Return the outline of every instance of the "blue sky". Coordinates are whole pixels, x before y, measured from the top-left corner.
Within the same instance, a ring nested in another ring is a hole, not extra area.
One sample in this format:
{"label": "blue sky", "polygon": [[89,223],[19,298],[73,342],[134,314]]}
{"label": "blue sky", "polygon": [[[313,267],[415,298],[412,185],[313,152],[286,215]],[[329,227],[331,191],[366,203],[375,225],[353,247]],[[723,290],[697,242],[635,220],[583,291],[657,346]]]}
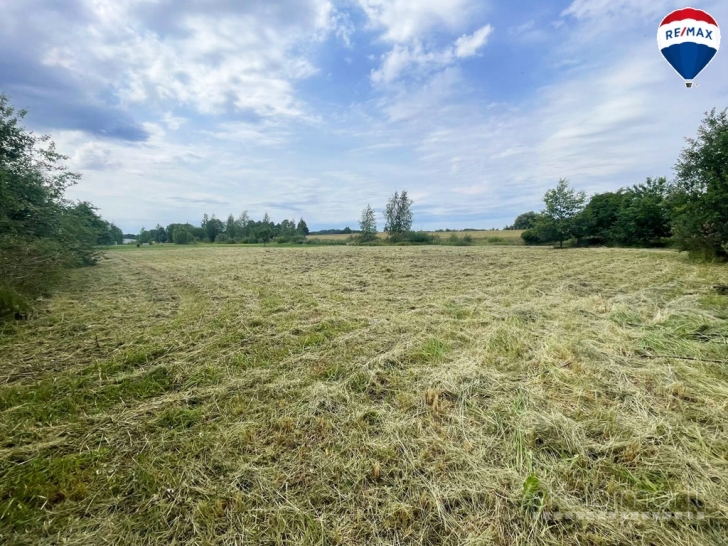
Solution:
{"label": "blue sky", "polygon": [[[29,108],[28,127],[52,134],[60,150],[70,156],[69,166],[84,176],[68,195],[94,202],[104,216],[129,232],[173,222],[198,222],[204,213],[225,217],[246,210],[257,219],[267,211],[275,221],[303,216],[312,228],[355,226],[362,208],[369,202],[379,214],[393,191],[407,189],[414,200],[415,228],[503,227],[521,212],[540,209],[542,193],[563,177],[590,194],[640,182],[647,176],[669,175],[686,136],[693,136],[706,109],[728,107],[728,53],[719,53],[689,91],[656,49],[656,30],[663,16],[685,3],[662,0],[475,1],[463,0],[1,0],[3,16],[0,20],[0,88],[17,106]],[[728,25],[728,2],[708,0],[697,5]]]}

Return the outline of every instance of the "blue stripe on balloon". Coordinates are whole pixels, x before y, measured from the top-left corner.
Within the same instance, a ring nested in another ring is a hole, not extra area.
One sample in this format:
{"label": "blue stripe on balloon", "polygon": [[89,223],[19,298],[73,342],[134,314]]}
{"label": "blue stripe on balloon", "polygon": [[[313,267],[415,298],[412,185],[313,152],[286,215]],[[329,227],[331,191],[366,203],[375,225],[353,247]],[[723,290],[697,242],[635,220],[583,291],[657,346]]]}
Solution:
{"label": "blue stripe on balloon", "polygon": [[683,78],[687,80],[691,80],[699,74],[712,59],[717,52],[717,49],[701,44],[697,44],[690,41],[670,46],[661,50],[664,57]]}

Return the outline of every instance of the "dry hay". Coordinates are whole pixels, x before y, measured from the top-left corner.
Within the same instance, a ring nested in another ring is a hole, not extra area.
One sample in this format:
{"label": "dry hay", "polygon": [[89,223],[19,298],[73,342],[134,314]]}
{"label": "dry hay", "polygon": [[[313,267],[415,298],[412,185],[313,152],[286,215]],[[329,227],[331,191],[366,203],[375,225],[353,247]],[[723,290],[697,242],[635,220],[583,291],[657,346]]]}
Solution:
{"label": "dry hay", "polygon": [[[23,544],[602,544],[724,544],[728,511],[728,395],[727,298],[711,288],[728,282],[725,266],[692,264],[674,252],[594,249],[562,251],[513,247],[154,248],[113,251],[100,267],[76,271],[66,290],[44,303],[30,320],[7,325],[0,339],[0,432],[0,542]],[[698,520],[651,517],[674,512],[702,517]]]}

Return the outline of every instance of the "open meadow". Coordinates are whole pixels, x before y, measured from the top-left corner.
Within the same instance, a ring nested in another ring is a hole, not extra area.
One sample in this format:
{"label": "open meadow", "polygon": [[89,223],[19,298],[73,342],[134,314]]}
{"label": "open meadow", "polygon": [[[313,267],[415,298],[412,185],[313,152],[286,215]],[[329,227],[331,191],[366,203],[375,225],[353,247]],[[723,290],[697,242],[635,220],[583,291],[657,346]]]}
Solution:
{"label": "open meadow", "polygon": [[523,246],[250,248],[222,246],[112,249],[97,267],[74,270],[65,286],[39,305],[29,320],[5,324],[0,337],[0,544],[301,544],[694,545],[725,544],[728,534],[728,297],[718,288],[728,284],[727,266],[690,263],[685,255],[662,250],[528,248]]}
{"label": "open meadow", "polygon": [[[523,245],[525,241],[520,237],[524,230],[480,230],[474,231],[426,232],[429,234],[437,237],[444,242],[454,235],[460,238],[467,236],[471,237],[474,245],[483,244],[504,244]],[[315,239],[325,241],[345,241],[350,239],[353,235],[341,234],[333,234],[331,235],[310,235],[308,239]],[[387,233],[379,232],[377,238],[382,239],[386,238]]]}

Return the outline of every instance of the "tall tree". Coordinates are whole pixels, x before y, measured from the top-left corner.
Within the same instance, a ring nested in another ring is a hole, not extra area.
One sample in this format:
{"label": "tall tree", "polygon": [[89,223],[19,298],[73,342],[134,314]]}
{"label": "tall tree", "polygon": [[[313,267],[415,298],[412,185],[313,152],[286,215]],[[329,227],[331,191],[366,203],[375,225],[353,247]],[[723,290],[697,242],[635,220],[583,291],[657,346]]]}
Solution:
{"label": "tall tree", "polygon": [[544,197],[545,208],[542,214],[550,225],[549,227],[552,231],[561,249],[563,246],[563,241],[572,237],[575,233],[575,227],[574,220],[579,212],[584,208],[584,204],[586,200],[586,194],[582,191],[577,192],[570,187],[567,179],[561,179],[555,189],[551,189],[547,191]]}
{"label": "tall tree", "polygon": [[368,203],[364,210],[363,209],[359,223],[361,233],[361,241],[370,241],[376,239],[377,227],[376,220],[374,211]]}
{"label": "tall tree", "polygon": [[399,195],[396,191],[386,205],[384,213],[385,219],[385,230],[390,238],[395,239],[399,238],[405,233],[411,231],[413,220],[413,214],[411,210],[412,202],[408,197],[406,189]]}
{"label": "tall tree", "polygon": [[214,214],[209,219],[206,213],[203,218],[203,225],[200,226],[205,230],[205,235],[209,242],[215,242],[216,236],[224,231],[224,225],[221,220],[217,219]]}
{"label": "tall tree", "polygon": [[673,207],[673,230],[675,238],[681,249],[706,255],[728,258],[728,109],[718,112],[714,109],[706,113],[698,130],[697,137],[687,139],[688,146],[683,150],[675,167],[676,175],[676,186],[672,201]]}
{"label": "tall tree", "polygon": [[237,239],[238,235],[238,226],[234,217],[231,213],[227,219],[225,227],[225,234],[227,235],[228,241],[233,242]]}
{"label": "tall tree", "polygon": [[114,238],[115,243],[119,245],[123,244],[124,236],[122,230],[113,223],[110,223],[110,230],[113,240]]}
{"label": "tall tree", "polygon": [[154,233],[154,241],[158,243],[163,243],[167,242],[168,238],[167,232],[164,227],[157,223]]}
{"label": "tall tree", "polygon": [[304,219],[302,218],[301,217],[297,225],[296,230],[299,234],[306,236],[309,234],[309,229]]}
{"label": "tall tree", "polygon": [[274,234],[274,225],[269,216],[267,212],[266,212],[262,221],[258,227],[257,231],[257,235],[261,242],[265,244],[273,238]]}
{"label": "tall tree", "polygon": [[150,231],[146,230],[145,227],[142,227],[137,237],[137,242],[140,244],[145,244],[149,243],[152,239],[152,235]]}

